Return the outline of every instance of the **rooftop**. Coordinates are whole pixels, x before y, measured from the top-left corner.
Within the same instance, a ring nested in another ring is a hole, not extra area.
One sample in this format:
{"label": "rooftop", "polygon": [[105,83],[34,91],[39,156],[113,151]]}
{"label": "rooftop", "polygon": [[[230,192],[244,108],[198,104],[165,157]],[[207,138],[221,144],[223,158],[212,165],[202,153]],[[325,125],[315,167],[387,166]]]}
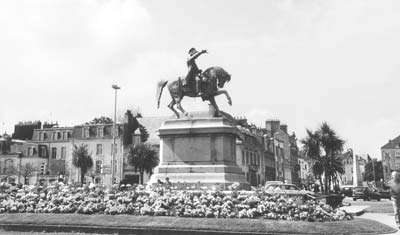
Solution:
{"label": "rooftop", "polygon": [[400,136],[399,136],[394,139],[393,140],[389,140],[389,142],[382,146],[381,149],[391,149],[400,148]]}

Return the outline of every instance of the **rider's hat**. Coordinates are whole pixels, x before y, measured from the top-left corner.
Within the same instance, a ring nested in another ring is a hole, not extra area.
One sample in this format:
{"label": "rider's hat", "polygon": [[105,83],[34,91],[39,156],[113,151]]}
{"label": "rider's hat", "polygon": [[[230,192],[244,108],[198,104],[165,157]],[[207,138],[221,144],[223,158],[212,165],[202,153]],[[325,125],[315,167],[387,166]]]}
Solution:
{"label": "rider's hat", "polygon": [[188,55],[192,55],[199,52],[194,48],[191,48],[188,53],[190,54]]}

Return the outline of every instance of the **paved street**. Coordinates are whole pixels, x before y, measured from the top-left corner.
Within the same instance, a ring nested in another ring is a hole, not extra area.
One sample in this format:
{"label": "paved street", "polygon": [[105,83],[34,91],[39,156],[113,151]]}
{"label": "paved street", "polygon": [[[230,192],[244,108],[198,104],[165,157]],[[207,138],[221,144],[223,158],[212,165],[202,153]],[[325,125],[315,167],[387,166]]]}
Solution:
{"label": "paved street", "polygon": [[[396,228],[396,224],[394,218],[392,203],[389,199],[383,199],[380,201],[375,200],[369,201],[359,200],[353,201],[351,197],[346,197],[344,201],[346,203],[350,203],[352,207],[353,206],[361,207],[363,206],[367,206],[366,210],[365,208],[365,213],[357,217],[360,218],[374,220],[387,225],[391,227]],[[396,232],[392,234],[400,234],[400,230]]]}

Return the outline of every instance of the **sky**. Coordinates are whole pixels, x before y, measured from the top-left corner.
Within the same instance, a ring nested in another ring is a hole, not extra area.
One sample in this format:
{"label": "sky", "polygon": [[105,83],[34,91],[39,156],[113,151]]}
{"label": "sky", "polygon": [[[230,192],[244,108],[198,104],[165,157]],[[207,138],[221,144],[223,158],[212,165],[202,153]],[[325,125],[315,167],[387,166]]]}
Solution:
{"label": "sky", "polygon": [[[262,127],[266,119],[278,119],[287,124],[290,132],[295,132],[299,140],[305,137],[306,128],[314,130],[325,120],[346,142],[345,149],[352,148],[355,154],[369,154],[373,157],[380,158],[380,147],[400,134],[400,112],[398,98],[400,83],[400,1],[371,0],[329,0],[323,1],[303,0],[254,0],[250,1],[216,0],[189,1],[185,0],[114,0],[5,0],[0,3],[0,93],[2,97],[0,104],[0,133],[12,133],[14,124],[23,121],[37,120],[58,122],[62,126],[78,125],[100,116],[113,116],[114,106],[114,91],[110,85],[115,84],[120,86],[117,102],[117,116],[121,117],[127,109],[139,110],[145,116],[163,116],[172,114],[167,105],[170,101],[169,95],[164,91],[159,110],[156,106],[155,94],[157,82],[163,79],[173,79],[186,74],[186,55],[190,48],[206,49],[210,52],[198,58],[197,63],[202,70],[212,66],[222,66],[232,75],[232,80],[224,87],[232,97],[233,105],[229,106],[223,96],[217,97],[217,102],[221,109],[235,116],[247,117],[248,121]],[[200,100],[185,97],[181,105],[189,111],[207,110],[207,103]]]}

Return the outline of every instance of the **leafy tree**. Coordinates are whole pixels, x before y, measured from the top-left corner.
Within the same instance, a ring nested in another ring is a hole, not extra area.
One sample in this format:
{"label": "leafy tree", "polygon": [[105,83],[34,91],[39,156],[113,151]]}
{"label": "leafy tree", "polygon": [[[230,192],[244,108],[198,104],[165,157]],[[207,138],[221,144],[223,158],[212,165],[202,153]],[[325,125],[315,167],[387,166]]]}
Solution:
{"label": "leafy tree", "polygon": [[102,116],[98,118],[94,118],[92,121],[85,123],[88,124],[109,124],[113,123],[113,120],[111,118],[103,116]]}
{"label": "leafy tree", "polygon": [[143,176],[145,171],[147,174],[151,174],[154,168],[158,165],[159,161],[158,155],[155,149],[150,146],[151,145],[141,143],[133,146],[131,144],[128,149],[127,158],[130,165],[134,166],[135,170],[135,171],[140,173],[140,183],[143,184]]}
{"label": "leafy tree", "polygon": [[[377,159],[372,159],[371,161],[366,164],[365,169],[364,180],[367,181],[379,181],[379,180],[384,178],[383,175],[383,168],[382,161],[377,161]],[[375,179],[374,176],[374,168],[375,170]]]}
{"label": "leafy tree", "polygon": [[304,150],[311,163],[313,173],[319,180],[322,187],[322,175],[324,175],[324,191],[327,195],[332,184],[337,184],[337,179],[339,175],[344,173],[344,168],[341,160],[338,155],[343,151],[344,140],[337,136],[336,132],[325,122],[323,122],[317,131],[313,132],[307,129],[307,137],[300,141],[302,142]]}
{"label": "leafy tree", "polygon": [[149,134],[147,130],[144,126],[140,124],[139,126],[139,130],[141,135],[141,140],[143,143],[147,141],[149,137]]}
{"label": "leafy tree", "polygon": [[330,187],[331,189],[331,183],[336,181],[338,174],[344,174],[344,169],[343,164],[341,160],[338,156],[343,150],[343,148],[345,141],[341,139],[331,127],[325,122],[323,122],[318,131],[320,134],[320,140],[321,146],[324,150],[325,154],[324,159],[325,187],[325,192],[327,195]]}
{"label": "leafy tree", "polygon": [[320,183],[320,186],[323,187],[322,178],[322,176],[324,172],[323,164],[323,160],[321,155],[320,140],[318,133],[314,133],[310,130],[306,128],[307,136],[303,139],[301,141],[305,155],[309,163],[310,163],[312,174],[318,179]]}
{"label": "leafy tree", "polygon": [[20,171],[19,169],[19,174],[23,176],[24,178],[24,183],[26,182],[29,177],[33,176],[36,171],[37,171],[36,167],[32,166],[34,165],[30,163],[28,163],[24,166],[21,166]]}
{"label": "leafy tree", "polygon": [[73,158],[72,159],[72,163],[75,167],[80,169],[81,173],[81,183],[83,184],[84,182],[84,178],[86,174],[93,166],[93,161],[90,154],[88,153],[87,146],[83,144],[79,146],[75,145],[74,144],[74,149],[72,154]]}

